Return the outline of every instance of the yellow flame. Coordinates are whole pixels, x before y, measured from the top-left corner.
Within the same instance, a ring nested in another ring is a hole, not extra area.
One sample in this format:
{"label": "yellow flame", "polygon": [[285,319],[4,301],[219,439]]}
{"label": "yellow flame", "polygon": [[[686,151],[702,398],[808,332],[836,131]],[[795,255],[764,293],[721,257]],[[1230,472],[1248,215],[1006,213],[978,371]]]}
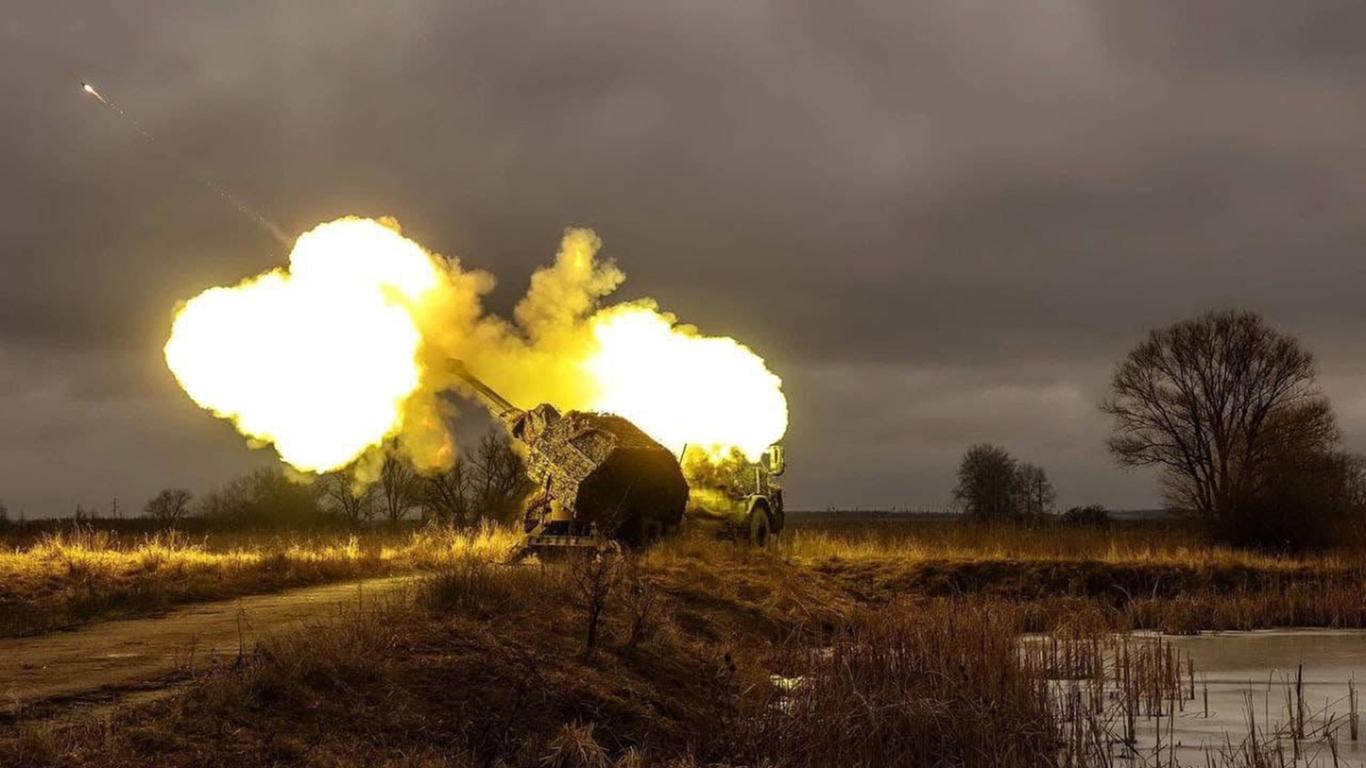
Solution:
{"label": "yellow flame", "polygon": [[242,433],[258,441],[273,443],[284,460],[301,471],[325,471],[342,467],[401,428],[404,402],[420,386],[421,372],[416,360],[423,339],[415,315],[428,293],[441,284],[441,270],[421,247],[378,221],[351,218],[324,224],[299,237],[291,254],[289,271],[272,271],[230,288],[211,288],[188,302],[177,312],[164,352],[167,364],[192,400],[221,417],[231,419]]}
{"label": "yellow flame", "polygon": [[562,410],[600,410],[618,413],[676,452],[686,444],[718,459],[738,450],[754,460],[786,431],[787,407],[780,380],[753,351],[733,339],[704,336],[647,301],[598,308],[625,277],[613,264],[596,260],[600,240],[588,229],[568,230],[554,264],[537,271],[511,322],[483,313],[482,298],[494,286],[491,275],[461,269],[458,260],[438,258],[399,233],[396,222],[348,218],[321,225],[296,240],[288,269],[269,272],[228,288],[210,288],[178,309],[165,350],[166,361],[185,391],[199,405],[228,420],[255,442],[273,444],[285,461],[300,471],[325,472],[358,462],[358,474],[370,474],[378,454],[370,450],[395,435],[414,464],[425,470],[448,466],[455,454],[448,426],[450,408],[440,393],[458,385],[448,361],[459,358],[520,406],[549,402]]}
{"label": "yellow flame", "polygon": [[753,460],[758,460],[768,446],[778,441],[786,431],[788,415],[780,380],[757,354],[732,338],[702,336],[691,326],[676,324],[676,318],[647,304],[628,304],[601,311],[592,319],[592,333],[598,347],[582,365],[593,377],[597,392],[592,407],[624,416],[676,453],[686,447],[705,450],[712,457],[724,457],[734,447]]}

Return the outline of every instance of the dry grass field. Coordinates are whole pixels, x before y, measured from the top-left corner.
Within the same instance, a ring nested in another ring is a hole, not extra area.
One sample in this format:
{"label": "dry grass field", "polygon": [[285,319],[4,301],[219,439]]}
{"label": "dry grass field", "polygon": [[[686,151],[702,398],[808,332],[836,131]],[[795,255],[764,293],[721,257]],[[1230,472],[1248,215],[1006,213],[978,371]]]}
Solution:
{"label": "dry grass field", "polygon": [[1297,556],[1262,553],[1206,543],[1192,530],[1161,526],[1123,526],[1107,528],[988,526],[949,522],[793,529],[778,551],[801,569],[834,578],[846,592],[863,602],[886,602],[900,596],[952,597],[963,599],[999,599],[1021,604],[1029,612],[1028,629],[1045,631],[1061,619],[1084,611],[1116,629],[1154,629],[1177,633],[1211,629],[1252,629],[1293,626],[1366,628],[1366,553],[1350,548]]}
{"label": "dry grass field", "polygon": [[[797,529],[769,552],[703,538],[676,539],[637,556],[508,567],[497,563],[510,534],[415,534],[372,548],[380,567],[426,569],[414,594],[268,639],[241,657],[186,670],[195,683],[172,698],[84,718],[16,722],[0,729],[0,752],[15,766],[272,765],[350,766],[939,765],[998,766],[1106,764],[1089,753],[1091,735],[1048,694],[1047,670],[1018,653],[1021,634],[1041,630],[1085,650],[1111,630],[1155,626],[1171,630],[1290,625],[1363,626],[1363,573],[1351,552],[1289,559],[1190,544],[1186,536],[1130,530],[957,529],[929,527],[866,531]],[[264,561],[207,546],[182,556],[182,569],[212,572],[228,557],[243,574],[264,571]],[[358,542],[332,560],[362,562],[366,545]],[[1215,763],[1253,766],[1254,748]],[[150,542],[119,554],[131,563],[153,551]],[[300,546],[300,563],[330,550]]]}
{"label": "dry grass field", "polygon": [[1269,569],[1291,569],[1303,566],[1352,566],[1364,561],[1362,554],[1348,548],[1300,557],[1262,553],[1209,543],[1193,527],[1171,523],[1127,524],[1106,527],[1072,526],[1045,523],[1036,525],[986,524],[954,519],[906,522],[878,521],[835,523],[823,520],[796,523],[784,534],[783,552],[800,558],[854,560],[889,557],[906,560],[997,561],[1091,561],[1112,564],[1157,564],[1199,567],[1214,565]]}
{"label": "dry grass field", "polygon": [[0,550],[0,637],[33,634],[81,624],[92,620],[151,613],[185,603],[224,599],[298,586],[437,567],[449,559],[469,554],[494,558],[513,544],[512,533],[492,527],[470,535],[438,530],[399,534],[332,535],[214,534],[196,537],[173,533],[126,537],[91,527],[79,527],[46,533],[31,541]]}
{"label": "dry grass field", "polygon": [[[972,525],[957,521],[877,524],[792,526],[772,551],[777,563],[800,569],[800,580],[827,579],[851,599],[880,603],[901,596],[985,596],[1032,601],[1042,625],[1053,608],[1070,612],[1076,599],[1106,613],[1115,627],[1160,629],[1251,628],[1288,625],[1362,626],[1366,619],[1360,587],[1366,579],[1366,557],[1351,549],[1306,556],[1277,556],[1203,543],[1188,530],[1165,527],[1068,528]],[[404,533],[320,534],[157,534],[131,536],[78,525],[0,549],[0,636],[34,634],[101,619],[154,613],[176,605],[275,591],[284,588],[388,574],[429,570],[467,554],[498,561],[515,545],[515,533],[492,526],[473,533],[430,528]],[[686,537],[653,550],[647,559],[660,565],[705,560],[710,541]],[[782,589],[782,584],[755,584],[755,590]]]}

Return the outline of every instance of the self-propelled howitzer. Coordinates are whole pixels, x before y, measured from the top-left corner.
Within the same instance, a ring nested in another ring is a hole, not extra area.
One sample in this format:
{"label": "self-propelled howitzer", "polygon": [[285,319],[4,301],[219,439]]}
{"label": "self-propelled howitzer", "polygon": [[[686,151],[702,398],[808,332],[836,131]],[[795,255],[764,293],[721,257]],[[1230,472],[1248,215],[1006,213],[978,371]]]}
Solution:
{"label": "self-propelled howitzer", "polygon": [[519,409],[471,373],[462,363],[455,364],[456,373],[497,412],[512,436],[528,447],[527,471],[536,488],[527,505],[525,523],[527,538],[524,552],[552,548],[597,546],[609,540],[632,546],[641,546],[676,528],[682,521],[689,494],[688,487],[675,455],[626,419],[612,414],[571,411],[562,414],[548,403],[527,410]]}

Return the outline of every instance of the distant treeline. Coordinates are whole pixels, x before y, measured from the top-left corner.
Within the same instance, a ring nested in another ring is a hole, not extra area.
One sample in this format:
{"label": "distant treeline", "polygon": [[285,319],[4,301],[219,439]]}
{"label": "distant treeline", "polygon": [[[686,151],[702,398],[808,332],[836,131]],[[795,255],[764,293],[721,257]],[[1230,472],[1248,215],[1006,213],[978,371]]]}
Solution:
{"label": "distant treeline", "polygon": [[[1088,505],[1053,511],[1049,514],[1029,517],[1009,518],[998,522],[1009,525],[1038,526],[1063,525],[1092,526],[1114,526],[1130,528],[1193,528],[1196,522],[1191,516],[1164,510],[1111,510],[1099,505]],[[811,524],[823,527],[843,525],[857,526],[869,523],[885,523],[915,525],[936,525],[987,522],[961,509],[947,508],[939,511],[895,509],[854,509],[788,510],[786,514],[789,523],[798,526]]]}
{"label": "distant treeline", "polygon": [[0,529],[11,535],[39,535],[81,524],[131,534],[149,533],[171,526],[188,533],[255,530],[301,530],[318,531],[366,528],[381,525],[395,529],[430,523],[461,527],[477,526],[485,522],[511,523],[518,517],[530,488],[524,461],[503,433],[490,429],[473,451],[460,454],[446,471],[421,473],[396,450],[388,450],[375,478],[363,482],[349,470],[312,477],[292,477],[280,467],[266,467],[238,477],[221,486],[198,495],[185,488],[165,488],[143,506],[141,518],[105,517],[78,509],[72,517],[34,520],[14,519],[0,502]]}

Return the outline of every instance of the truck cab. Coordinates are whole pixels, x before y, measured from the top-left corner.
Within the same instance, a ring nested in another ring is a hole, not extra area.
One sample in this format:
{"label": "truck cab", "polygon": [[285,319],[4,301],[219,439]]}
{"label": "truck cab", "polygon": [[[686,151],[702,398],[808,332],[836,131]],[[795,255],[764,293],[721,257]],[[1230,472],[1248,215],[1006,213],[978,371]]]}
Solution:
{"label": "truck cab", "polygon": [[690,487],[690,494],[685,516],[689,527],[714,528],[724,537],[764,547],[783,529],[785,522],[783,492],[778,480],[785,470],[785,457],[782,445],[772,445],[759,461],[751,461],[738,452],[722,457],[691,455],[685,450],[680,460]]}

